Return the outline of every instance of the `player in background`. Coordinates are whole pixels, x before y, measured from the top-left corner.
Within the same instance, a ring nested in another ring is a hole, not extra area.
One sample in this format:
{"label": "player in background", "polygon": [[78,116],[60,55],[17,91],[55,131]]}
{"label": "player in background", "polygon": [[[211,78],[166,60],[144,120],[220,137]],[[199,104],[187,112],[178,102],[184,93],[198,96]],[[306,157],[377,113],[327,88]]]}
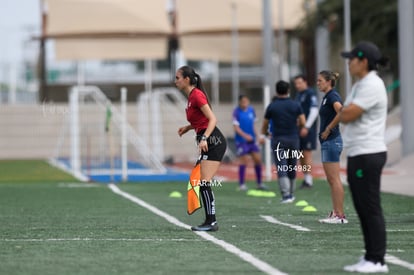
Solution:
{"label": "player in background", "polygon": [[239,105],[233,110],[233,125],[235,133],[235,140],[237,152],[237,156],[239,157],[239,190],[246,191],[247,187],[245,183],[245,176],[246,168],[250,155],[253,159],[256,177],[256,181],[258,189],[267,189],[262,183],[262,165],[259,147],[258,148],[257,141],[258,136],[255,127],[255,123],[257,120],[256,114],[254,109],[250,104],[249,98],[245,95],[239,95]]}
{"label": "player in background", "polygon": [[[297,92],[295,100],[299,102],[305,115],[306,121],[305,127],[302,128],[300,132],[300,148],[303,152],[303,158],[300,159],[301,165],[305,167],[312,167],[312,151],[316,150],[317,130],[317,121],[319,110],[317,97],[316,93],[312,88],[308,87],[306,79],[304,75],[301,74],[294,77],[294,85]],[[308,188],[312,187],[313,183],[313,178],[311,173],[311,169],[308,171],[304,171],[304,179],[300,188]]]}
{"label": "player in background", "polygon": [[263,144],[265,136],[267,136],[269,127],[269,122],[272,121],[272,138],[271,143],[276,170],[277,170],[279,187],[282,197],[281,203],[291,203],[295,200],[293,193],[295,188],[297,165],[297,158],[299,155],[299,129],[305,126],[305,117],[299,103],[291,99],[289,94],[290,88],[289,83],[281,80],[276,83],[276,89],[277,97],[266,108],[261,132],[260,143]]}
{"label": "player in background", "polygon": [[318,220],[322,223],[337,224],[346,224],[348,221],[344,213],[344,190],[340,175],[340,157],[343,147],[343,143],[339,126],[339,113],[342,107],[342,100],[335,87],[339,77],[339,74],[335,72],[324,70],[319,73],[317,81],[318,89],[325,94],[322,100],[319,113],[320,115],[320,125],[319,138],[321,145],[321,159],[326,177],[330,187],[332,204],[333,209],[326,218]]}

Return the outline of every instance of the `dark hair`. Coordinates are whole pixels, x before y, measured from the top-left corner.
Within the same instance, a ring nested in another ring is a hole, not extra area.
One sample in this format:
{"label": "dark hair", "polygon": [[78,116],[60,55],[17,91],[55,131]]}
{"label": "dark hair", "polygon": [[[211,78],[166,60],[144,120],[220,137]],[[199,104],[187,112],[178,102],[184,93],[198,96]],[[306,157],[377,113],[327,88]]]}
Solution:
{"label": "dark hair", "polygon": [[238,96],[238,101],[240,101],[244,98],[247,98],[248,100],[248,96],[246,95],[242,94]]}
{"label": "dark hair", "polygon": [[210,107],[211,107],[209,98],[203,86],[201,78],[198,73],[196,73],[194,69],[191,67],[186,65],[179,68],[178,70],[181,71],[183,78],[184,78],[188,77],[190,80],[190,85],[193,85],[204,93],[207,99],[207,101]]}
{"label": "dark hair", "polygon": [[325,70],[323,71],[322,71],[318,74],[321,75],[326,81],[330,81],[332,87],[335,87],[336,83],[339,78],[339,73]]}
{"label": "dark hair", "polygon": [[[389,58],[384,56],[381,56],[381,58],[375,61],[371,59],[367,59],[368,61],[368,71],[377,70],[379,66],[383,67],[387,67],[389,64]],[[358,59],[362,59],[364,58],[360,58]]]}
{"label": "dark hair", "polygon": [[276,90],[277,94],[282,95],[287,95],[289,92],[289,88],[290,86],[288,82],[281,80],[276,83]]}
{"label": "dark hair", "polygon": [[300,74],[296,75],[293,79],[293,80],[300,79],[305,80],[303,81],[307,82],[307,79],[305,75],[303,74]]}

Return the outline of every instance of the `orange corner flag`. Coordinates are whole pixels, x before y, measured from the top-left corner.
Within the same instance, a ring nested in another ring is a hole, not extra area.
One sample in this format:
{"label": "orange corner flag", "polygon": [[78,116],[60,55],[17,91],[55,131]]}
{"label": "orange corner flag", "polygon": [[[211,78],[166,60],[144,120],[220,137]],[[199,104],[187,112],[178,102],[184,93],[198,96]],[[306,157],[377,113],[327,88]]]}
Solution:
{"label": "orange corner flag", "polygon": [[200,164],[198,161],[196,165],[192,170],[190,175],[190,179],[188,183],[187,194],[187,213],[190,215],[200,208],[201,208],[200,195],[200,184],[199,186],[200,178]]}

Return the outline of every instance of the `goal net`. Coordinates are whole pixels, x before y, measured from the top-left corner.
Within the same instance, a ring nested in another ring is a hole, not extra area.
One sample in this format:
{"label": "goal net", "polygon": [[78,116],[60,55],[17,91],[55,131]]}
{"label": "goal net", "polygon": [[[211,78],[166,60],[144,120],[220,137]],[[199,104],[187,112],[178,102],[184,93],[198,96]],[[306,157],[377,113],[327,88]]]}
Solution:
{"label": "goal net", "polygon": [[[61,134],[55,152],[55,156],[50,160],[53,164],[71,173],[79,179],[106,182],[154,180],[150,177],[171,174],[171,171],[164,166],[158,157],[151,151],[149,147],[127,120],[126,89],[121,89],[121,106],[115,106],[97,86],[76,86],[71,88],[69,98],[69,112],[62,126]],[[179,175],[180,180],[188,177],[188,173]]]}

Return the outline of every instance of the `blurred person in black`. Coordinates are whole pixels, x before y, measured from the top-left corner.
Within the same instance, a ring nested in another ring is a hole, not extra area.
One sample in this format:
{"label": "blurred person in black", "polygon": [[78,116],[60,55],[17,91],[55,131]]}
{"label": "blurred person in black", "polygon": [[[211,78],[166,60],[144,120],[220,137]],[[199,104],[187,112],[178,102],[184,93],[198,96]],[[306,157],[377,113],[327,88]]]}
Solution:
{"label": "blurred person in black", "polygon": [[276,84],[276,97],[269,105],[266,109],[264,119],[262,126],[262,135],[260,141],[263,144],[265,136],[268,134],[269,124],[270,120],[272,124],[271,134],[272,132],[272,147],[274,159],[278,176],[278,181],[282,197],[281,203],[292,203],[295,199],[293,195],[295,187],[296,173],[299,169],[296,161],[302,157],[302,153],[299,148],[299,129],[305,126],[305,117],[299,103],[291,99],[289,93],[289,83],[280,80]]}
{"label": "blurred person in black", "polygon": [[[308,87],[305,75],[301,74],[294,77],[294,85],[297,92],[295,100],[299,102],[305,115],[306,120],[305,127],[302,128],[300,132],[300,148],[303,152],[303,156],[300,160],[302,166],[312,166],[312,151],[316,150],[317,130],[318,106],[318,102],[316,92],[312,88]],[[313,179],[312,175],[311,170],[307,171],[303,171],[304,179],[300,187],[301,188],[308,188],[312,187],[313,183]]]}

